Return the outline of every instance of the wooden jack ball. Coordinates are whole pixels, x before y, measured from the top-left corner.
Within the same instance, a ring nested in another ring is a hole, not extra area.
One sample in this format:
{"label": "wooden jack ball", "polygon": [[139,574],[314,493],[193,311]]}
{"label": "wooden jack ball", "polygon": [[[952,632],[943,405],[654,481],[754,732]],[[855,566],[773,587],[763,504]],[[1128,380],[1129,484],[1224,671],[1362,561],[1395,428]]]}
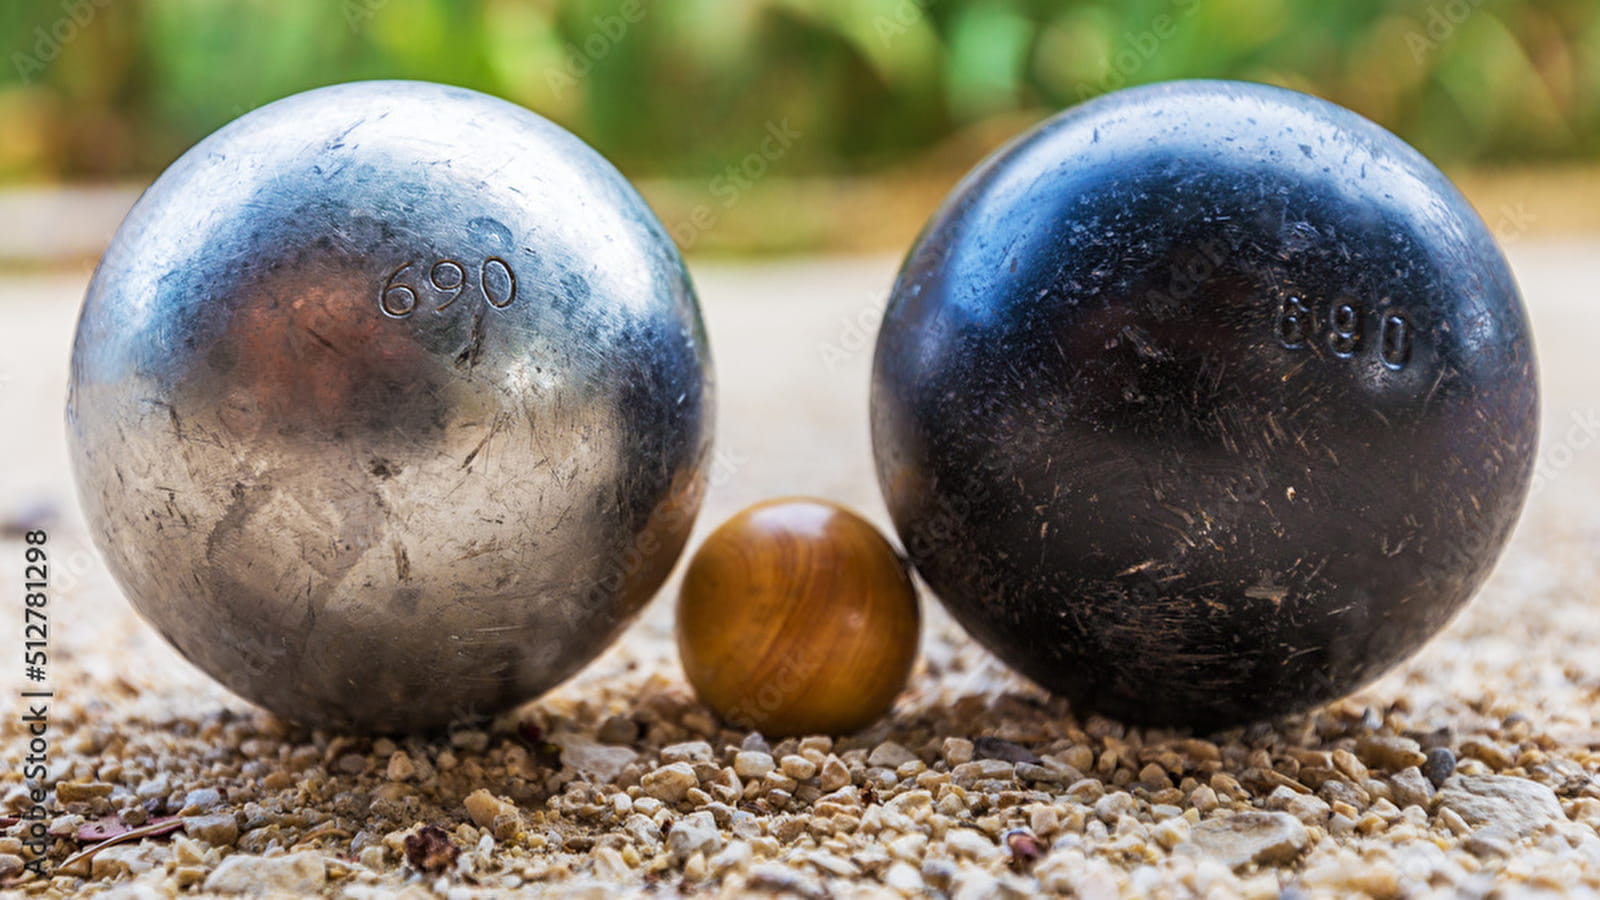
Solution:
{"label": "wooden jack ball", "polygon": [[772,736],[850,733],[883,716],[905,684],[916,654],[920,622],[916,594],[905,562],[872,524],[839,505],[811,498],[784,498],[761,502],[738,513],[710,535],[692,559],[683,584],[677,616],[677,635],[684,670],[701,699],[730,724]]}

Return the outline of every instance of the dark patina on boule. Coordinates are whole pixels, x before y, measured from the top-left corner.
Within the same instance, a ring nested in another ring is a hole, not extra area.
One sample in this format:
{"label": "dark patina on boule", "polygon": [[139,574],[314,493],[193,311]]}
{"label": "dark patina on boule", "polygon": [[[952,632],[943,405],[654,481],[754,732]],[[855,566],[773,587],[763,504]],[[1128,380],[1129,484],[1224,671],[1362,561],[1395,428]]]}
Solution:
{"label": "dark patina on boule", "polygon": [[962,182],[924,232],[900,272],[876,347],[871,419],[880,484],[903,543],[926,582],[972,633],[1016,668],[1088,710],[1139,722],[1219,726],[1297,711],[1356,689],[1407,656],[1443,626],[1484,580],[1514,524],[1529,482],[1537,432],[1537,383],[1528,326],[1511,273],[1483,222],[1442,174],[1402,141],[1356,114],[1309,96],[1267,86],[1205,81],[1148,86],[1101,98],[1064,113],[999,152]]}

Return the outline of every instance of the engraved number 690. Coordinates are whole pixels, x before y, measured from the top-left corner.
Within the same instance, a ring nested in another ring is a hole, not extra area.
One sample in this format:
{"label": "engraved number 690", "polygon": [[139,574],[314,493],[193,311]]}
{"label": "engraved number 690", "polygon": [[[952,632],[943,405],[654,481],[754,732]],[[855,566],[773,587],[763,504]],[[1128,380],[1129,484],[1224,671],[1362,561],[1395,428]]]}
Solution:
{"label": "engraved number 690", "polygon": [[[1370,309],[1365,307],[1358,298],[1340,297],[1328,303],[1325,316],[1318,317],[1314,310],[1320,305],[1307,298],[1287,295],[1276,313],[1277,340],[1285,349],[1299,350],[1307,347],[1319,337],[1336,358],[1352,358],[1363,352],[1368,344],[1365,338]],[[1391,370],[1401,370],[1410,361],[1414,337],[1409,318],[1402,309],[1391,307],[1376,311],[1378,338],[1376,342],[1377,354],[1382,363]]]}
{"label": "engraved number 690", "polygon": [[[421,285],[415,286],[408,282],[407,272],[420,266],[414,260],[404,263],[391,273],[380,289],[378,301],[383,313],[392,318],[407,318],[416,311],[424,294],[430,295],[438,304],[433,306],[433,312],[441,312],[453,305],[467,291],[469,279],[467,268],[455,260],[443,259],[431,263]],[[487,304],[497,309],[507,308],[515,299],[517,286],[515,275],[507,262],[499,257],[488,257],[477,267],[477,289]]]}

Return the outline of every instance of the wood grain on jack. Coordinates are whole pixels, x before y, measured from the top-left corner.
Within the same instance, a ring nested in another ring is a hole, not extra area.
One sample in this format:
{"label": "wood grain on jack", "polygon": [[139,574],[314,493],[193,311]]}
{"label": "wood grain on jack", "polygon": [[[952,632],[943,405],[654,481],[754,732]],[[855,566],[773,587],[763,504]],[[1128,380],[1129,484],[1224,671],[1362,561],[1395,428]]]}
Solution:
{"label": "wood grain on jack", "polygon": [[885,713],[905,683],[915,657],[920,620],[914,588],[902,558],[870,523],[839,505],[808,498],[782,498],[750,506],[717,529],[696,553],[686,574],[678,609],[677,632],[684,670],[701,698],[729,723],[774,736],[814,733],[839,734],[859,730]]}

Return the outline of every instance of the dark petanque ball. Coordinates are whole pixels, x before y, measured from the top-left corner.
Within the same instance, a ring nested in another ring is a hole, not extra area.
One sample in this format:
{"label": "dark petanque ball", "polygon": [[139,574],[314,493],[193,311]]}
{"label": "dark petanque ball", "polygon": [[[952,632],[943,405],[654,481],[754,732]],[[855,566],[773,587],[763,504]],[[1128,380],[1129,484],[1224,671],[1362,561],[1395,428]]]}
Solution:
{"label": "dark petanque ball", "polygon": [[1254,84],[1196,80],[1124,90],[1064,112],[992,156],[960,184],[925,229],[900,270],[878,340],[871,387],[873,440],[880,485],[907,553],[932,590],[973,635],[1018,670],[1090,711],[1140,723],[1218,727],[1298,711],[1356,690],[1414,652],[1462,607],[1486,577],[1512,529],[1528,488],[1536,444],[1538,387],[1528,325],[1514,280],[1488,229],[1448,179],[1403,141],[1350,111],[1307,95]]}

